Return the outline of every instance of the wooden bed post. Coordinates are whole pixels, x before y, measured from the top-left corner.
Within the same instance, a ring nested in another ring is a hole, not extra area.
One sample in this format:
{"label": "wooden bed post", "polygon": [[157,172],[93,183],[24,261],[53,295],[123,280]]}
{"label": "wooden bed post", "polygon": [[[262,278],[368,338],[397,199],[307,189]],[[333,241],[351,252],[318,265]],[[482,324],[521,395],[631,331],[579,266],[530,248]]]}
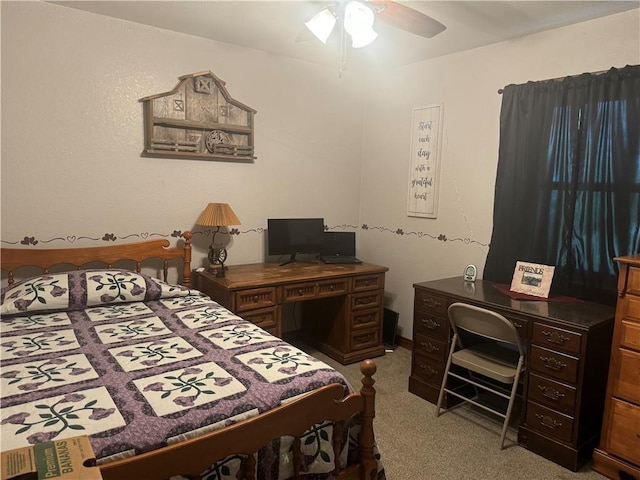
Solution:
{"label": "wooden bed post", "polygon": [[192,286],[191,277],[191,255],[192,251],[191,242],[192,234],[191,230],[183,232],[184,244],[183,248],[184,252],[183,269],[183,286],[190,288]]}
{"label": "wooden bed post", "polygon": [[361,414],[361,423],[362,423],[359,441],[359,448],[361,464],[364,474],[362,478],[369,480],[375,479],[377,475],[377,464],[374,453],[375,440],[373,426],[373,420],[375,416],[375,398],[376,392],[374,386],[375,380],[372,378],[377,369],[374,361],[368,359],[360,362],[360,370],[363,375],[362,382],[362,387],[360,392],[364,400],[364,410]]}

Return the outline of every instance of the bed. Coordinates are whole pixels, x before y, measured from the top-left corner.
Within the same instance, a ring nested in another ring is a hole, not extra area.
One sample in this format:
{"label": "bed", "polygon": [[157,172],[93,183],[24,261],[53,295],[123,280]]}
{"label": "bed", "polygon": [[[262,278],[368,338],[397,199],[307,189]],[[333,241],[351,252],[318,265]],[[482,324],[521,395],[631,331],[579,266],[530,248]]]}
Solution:
{"label": "bed", "polygon": [[[183,232],[183,246],[169,247],[169,240],[154,240],[130,244],[61,249],[1,248],[0,255],[6,282],[1,295],[0,431],[3,449],[87,434],[105,480],[185,478],[220,479],[234,478],[261,479],[385,479],[375,442],[372,422],[375,414],[374,361],[361,362],[362,386],[357,393],[337,370],[230,312],[191,286],[191,232]],[[166,281],[175,264],[181,284]],[[18,277],[19,268],[30,273],[26,278]],[[134,267],[119,267],[124,259]]]}

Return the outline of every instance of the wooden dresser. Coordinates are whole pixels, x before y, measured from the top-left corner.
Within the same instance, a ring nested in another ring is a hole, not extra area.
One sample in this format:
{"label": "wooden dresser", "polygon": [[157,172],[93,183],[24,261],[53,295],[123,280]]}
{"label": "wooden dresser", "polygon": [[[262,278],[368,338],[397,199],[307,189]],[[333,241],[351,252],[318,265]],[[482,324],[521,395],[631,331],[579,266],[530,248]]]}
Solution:
{"label": "wooden dresser", "polygon": [[615,259],[619,264],[618,295],[607,390],[602,431],[599,448],[594,451],[592,468],[611,479],[628,480],[640,480],[640,254]]}
{"label": "wooden dresser", "polygon": [[342,264],[336,265],[293,263],[282,266],[275,263],[254,264],[229,266],[225,277],[220,278],[206,271],[194,273],[195,287],[235,313],[252,322],[276,336],[282,337],[282,306],[287,303],[302,302],[302,317],[303,328],[310,341],[321,351],[344,364],[384,355],[384,347],[382,341],[382,325],[384,302],[384,286],[386,267],[369,264]]}
{"label": "wooden dresser", "polygon": [[[448,305],[455,302],[463,302],[494,310],[512,321],[527,346],[526,374],[522,386],[524,408],[518,433],[518,442],[526,448],[575,472],[590,459],[593,448],[597,445],[601,424],[613,327],[614,309],[603,305],[575,300],[571,301],[521,301],[512,299],[490,281],[464,282],[462,276],[414,284],[413,356],[409,390],[432,403],[436,404],[450,341],[450,330],[447,314]],[[445,398],[446,405],[456,401],[452,398]]]}

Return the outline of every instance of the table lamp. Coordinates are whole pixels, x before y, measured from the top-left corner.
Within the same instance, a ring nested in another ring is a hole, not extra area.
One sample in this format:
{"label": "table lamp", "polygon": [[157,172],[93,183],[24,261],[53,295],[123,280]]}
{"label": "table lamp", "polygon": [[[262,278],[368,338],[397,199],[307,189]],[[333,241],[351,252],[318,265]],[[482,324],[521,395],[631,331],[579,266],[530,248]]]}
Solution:
{"label": "table lamp", "polygon": [[198,219],[196,223],[198,225],[210,227],[217,227],[213,233],[211,242],[208,252],[208,258],[211,264],[209,268],[210,272],[216,270],[215,265],[221,265],[217,270],[216,277],[225,277],[225,270],[224,263],[227,257],[227,251],[221,243],[215,244],[215,237],[222,226],[235,225],[240,225],[241,223],[231,208],[228,203],[209,203]]}

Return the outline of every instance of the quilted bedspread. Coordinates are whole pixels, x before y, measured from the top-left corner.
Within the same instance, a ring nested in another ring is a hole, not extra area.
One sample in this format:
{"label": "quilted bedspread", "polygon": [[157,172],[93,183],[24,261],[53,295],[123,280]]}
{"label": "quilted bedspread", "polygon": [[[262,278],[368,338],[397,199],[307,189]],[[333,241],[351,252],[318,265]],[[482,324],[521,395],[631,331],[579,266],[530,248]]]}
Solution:
{"label": "quilted bedspread", "polygon": [[[239,317],[197,291],[169,284],[140,273],[110,269],[106,270],[86,270],[36,276],[3,288],[0,350],[1,442],[4,449],[85,434],[89,436],[99,463],[148,451],[219,428],[266,411],[293,397],[330,383],[343,383],[347,392],[352,390],[341,374],[324,363]],[[324,452],[316,461],[330,460]]]}

